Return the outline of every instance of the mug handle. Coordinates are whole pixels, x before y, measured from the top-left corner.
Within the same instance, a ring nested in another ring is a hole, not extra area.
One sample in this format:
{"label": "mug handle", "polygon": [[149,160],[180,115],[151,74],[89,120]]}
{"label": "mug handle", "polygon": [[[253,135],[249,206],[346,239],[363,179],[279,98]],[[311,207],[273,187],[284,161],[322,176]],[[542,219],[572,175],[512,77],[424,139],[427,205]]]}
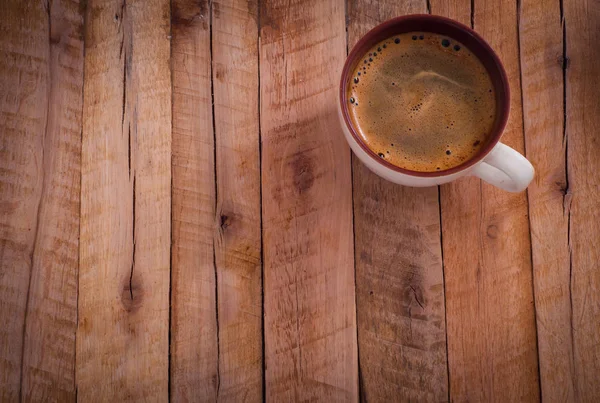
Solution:
{"label": "mug handle", "polygon": [[513,149],[501,143],[497,143],[490,153],[484,159],[473,171],[474,175],[497,187],[510,192],[520,192],[526,189],[534,177],[534,168],[530,162],[522,155]]}

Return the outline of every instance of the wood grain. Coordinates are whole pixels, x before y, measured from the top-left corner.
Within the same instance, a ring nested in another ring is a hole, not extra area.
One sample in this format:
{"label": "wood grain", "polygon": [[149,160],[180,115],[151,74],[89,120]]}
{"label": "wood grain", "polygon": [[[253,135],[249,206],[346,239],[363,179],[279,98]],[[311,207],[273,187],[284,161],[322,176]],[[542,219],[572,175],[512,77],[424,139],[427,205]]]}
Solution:
{"label": "wood grain", "polygon": [[[525,193],[513,194],[503,191],[474,178],[465,178],[441,187],[442,224],[446,294],[446,308],[450,389],[450,401],[539,401],[537,350],[532,285],[532,273],[527,198]],[[430,2],[432,13],[447,12],[449,17],[461,19],[467,25],[474,21],[474,27],[498,53],[506,69],[511,89],[511,113],[502,141],[520,152],[524,151],[518,44],[516,3],[511,1],[498,2],[475,0],[470,21],[466,20],[466,13],[457,11],[469,5],[464,2],[434,1]]]}
{"label": "wood grain", "polygon": [[570,280],[570,259],[568,227],[570,195],[566,174],[564,119],[564,102],[559,102],[563,97],[564,84],[563,74],[566,63],[563,53],[563,26],[559,2],[522,0],[519,17],[519,31],[524,123],[527,156],[536,168],[535,181],[528,187],[534,279],[534,287],[540,372],[541,392],[543,401],[574,401],[574,375],[571,325]]}
{"label": "wood grain", "polygon": [[600,141],[598,135],[600,124],[600,104],[598,100],[600,85],[598,78],[598,62],[600,58],[600,6],[596,3],[564,1],[564,11],[567,55],[570,61],[566,70],[566,119],[568,183],[567,202],[571,196],[570,210],[567,203],[569,222],[569,244],[571,252],[571,269],[569,286],[571,291],[571,321],[575,383],[575,400],[583,402],[599,401],[600,397],[600,326],[600,272],[597,265],[600,260],[600,213],[599,209],[600,185]]}
{"label": "wood grain", "polygon": [[352,240],[352,221],[350,151],[340,131],[336,110],[338,74],[345,57],[344,5],[339,2],[285,2],[278,0],[268,0],[260,5],[261,36],[260,49],[264,279],[266,397],[268,401],[296,401],[305,400],[358,401],[358,378]]}
{"label": "wood grain", "polygon": [[7,1],[0,4],[0,126],[0,315],[5,321],[0,332],[0,401],[39,400],[73,401],[75,397],[74,369],[77,289],[81,110],[83,74],[82,16],[77,2],[57,1],[52,3]]}
{"label": "wood grain", "polygon": [[215,191],[214,140],[211,89],[210,10],[208,1],[174,0],[172,4],[172,70],[173,102],[172,158],[172,264],[171,317],[171,363],[170,368],[171,400],[176,401],[215,400],[219,383],[218,364],[218,331],[216,313],[216,277],[214,257],[215,213],[216,195]]}
{"label": "wood grain", "polygon": [[168,400],[169,358],[169,289],[171,214],[171,87],[169,64],[170,9],[168,0],[154,0],[142,2],[115,1],[89,1],[87,5],[82,161],[81,233],[76,378],[79,400],[128,401],[134,400],[163,401]]}
{"label": "wood grain", "polygon": [[0,318],[11,318],[0,330],[0,396],[2,401],[19,401],[21,391],[21,379],[28,293],[37,234],[39,208],[42,198],[43,176],[43,157],[45,130],[48,113],[48,17],[41,2],[34,5],[15,0],[1,3],[0,36],[1,56],[0,60],[1,110],[0,129],[1,133],[0,160],[0,198],[1,202],[0,219]]}
{"label": "wood grain", "polygon": [[[445,316],[438,195],[437,187],[419,189],[400,186],[383,180],[368,170],[358,159],[353,157],[353,169],[357,309],[359,353],[362,398],[367,401],[442,401],[448,399]],[[348,2],[348,45],[353,46],[367,31],[379,23],[399,15],[426,12],[426,1],[399,2],[358,0]]]}
{"label": "wood grain", "polygon": [[79,258],[79,233],[82,103],[83,99],[83,11],[78,1],[51,1],[46,4],[49,20],[48,96],[46,130],[43,138],[42,163],[43,170],[42,193],[38,211],[36,237],[33,254],[23,356],[21,395],[24,401],[75,401],[76,395],[75,382],[75,340],[77,321],[77,282]]}
{"label": "wood grain", "polygon": [[[0,1],[0,319],[0,401],[322,401],[418,401],[561,401],[594,402],[600,400],[600,228],[599,81],[600,6],[592,2],[513,0],[355,0],[339,1],[226,0],[8,0]],[[416,189],[390,184],[371,173],[351,154],[341,134],[336,113],[338,76],[348,48],[377,23],[400,14],[430,12],[472,24],[498,52],[507,70],[512,89],[511,116],[503,141],[527,155],[537,170],[527,194],[508,194],[471,177],[440,188]]]}
{"label": "wood grain", "polygon": [[263,397],[262,336],[262,296],[261,221],[258,84],[258,1],[236,0],[221,0],[212,2],[212,50],[217,178],[217,201],[215,255],[218,278],[219,358],[219,389],[218,398],[223,401],[234,401],[261,402]]}
{"label": "wood grain", "polygon": [[[48,90],[47,66],[48,62],[48,18],[42,4],[31,5],[16,1],[1,3],[2,16],[0,20],[1,38],[0,80],[2,101],[0,105],[1,156],[0,163],[1,186],[0,235],[0,317],[11,318],[0,330],[0,396],[3,401],[16,401],[20,399],[22,366],[28,294],[38,222],[38,212],[42,194],[43,162],[43,149],[47,116]],[[22,14],[28,17],[21,19]]]}

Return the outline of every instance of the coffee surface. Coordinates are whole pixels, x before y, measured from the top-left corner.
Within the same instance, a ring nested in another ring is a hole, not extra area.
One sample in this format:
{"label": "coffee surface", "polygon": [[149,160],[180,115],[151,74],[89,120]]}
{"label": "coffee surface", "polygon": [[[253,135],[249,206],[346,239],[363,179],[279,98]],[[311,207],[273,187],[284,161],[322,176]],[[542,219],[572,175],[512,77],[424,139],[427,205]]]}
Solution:
{"label": "coffee surface", "polygon": [[399,167],[410,170],[424,172],[435,172],[455,167],[476,156],[489,140],[496,113],[496,95],[491,79],[481,61],[462,44],[448,37],[426,32],[412,32],[394,36],[373,46],[356,65],[347,85],[347,98],[351,120],[366,145],[382,158]]}

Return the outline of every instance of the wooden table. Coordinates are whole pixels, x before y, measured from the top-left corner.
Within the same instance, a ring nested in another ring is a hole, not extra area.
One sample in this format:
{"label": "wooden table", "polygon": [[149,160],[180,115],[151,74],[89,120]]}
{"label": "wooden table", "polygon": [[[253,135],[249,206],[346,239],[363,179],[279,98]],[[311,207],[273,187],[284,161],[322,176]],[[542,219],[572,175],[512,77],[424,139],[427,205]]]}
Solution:
{"label": "wooden table", "polygon": [[[208,0],[1,0],[0,5],[0,401],[247,401],[251,402],[326,401],[600,401],[600,8],[597,2],[580,0],[351,0],[347,1]],[[349,48],[369,29],[392,16],[424,12],[449,16],[473,27],[500,53],[512,86],[511,117],[503,141],[527,155],[538,171],[527,193],[509,194],[470,177],[438,188],[413,189],[394,185],[371,174],[350,152],[342,136],[335,110],[338,73]]]}

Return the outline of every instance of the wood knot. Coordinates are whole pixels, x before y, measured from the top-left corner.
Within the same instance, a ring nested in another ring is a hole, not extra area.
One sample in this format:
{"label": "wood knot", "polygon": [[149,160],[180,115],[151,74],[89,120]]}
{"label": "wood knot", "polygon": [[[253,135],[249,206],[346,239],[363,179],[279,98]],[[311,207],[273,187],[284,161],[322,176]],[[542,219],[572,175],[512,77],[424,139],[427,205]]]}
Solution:
{"label": "wood knot", "polygon": [[556,181],[555,184],[556,185],[558,190],[560,191],[563,196],[570,192],[569,191],[568,184],[565,182],[567,181]]}
{"label": "wood knot", "polygon": [[294,183],[294,185],[299,194],[305,193],[313,186],[314,182],[314,173],[313,162],[311,158],[304,153],[300,153],[293,159],[292,164]]}
{"label": "wood knot", "polygon": [[131,278],[127,277],[123,283],[121,290],[121,301],[122,305],[126,312],[130,313],[134,313],[138,311],[142,304],[144,294],[142,285],[137,276],[133,275]]}
{"label": "wood knot", "polygon": [[80,330],[83,332],[87,332],[91,330],[90,322],[89,321],[86,317],[82,317],[81,319],[80,317],[79,323],[78,325]]}
{"label": "wood knot", "polygon": [[49,41],[51,45],[56,45],[60,43],[61,41],[61,36],[59,35],[50,35]]}
{"label": "wood knot", "polygon": [[273,31],[279,31],[280,28],[278,22],[278,16],[271,16],[271,9],[265,6],[261,6],[260,23],[261,31],[267,28],[271,29]]}
{"label": "wood knot", "polygon": [[215,78],[220,81],[223,81],[223,79],[225,75],[225,69],[221,66],[216,66],[215,71]]}
{"label": "wood knot", "polygon": [[492,224],[487,227],[486,233],[488,237],[492,239],[496,239],[498,235],[498,228],[496,225]]}
{"label": "wood knot", "polygon": [[172,29],[176,31],[180,30],[183,28],[187,28],[199,25],[203,29],[208,29],[208,20],[209,14],[207,1],[193,1],[188,0],[175,2],[174,1],[171,16]]}
{"label": "wood knot", "polygon": [[222,214],[220,217],[220,226],[223,231],[228,228],[231,224],[231,217],[227,216],[229,215]]}
{"label": "wood knot", "polygon": [[372,258],[371,254],[367,253],[366,251],[362,251],[360,254],[360,260],[365,263],[370,264],[372,264]]}

